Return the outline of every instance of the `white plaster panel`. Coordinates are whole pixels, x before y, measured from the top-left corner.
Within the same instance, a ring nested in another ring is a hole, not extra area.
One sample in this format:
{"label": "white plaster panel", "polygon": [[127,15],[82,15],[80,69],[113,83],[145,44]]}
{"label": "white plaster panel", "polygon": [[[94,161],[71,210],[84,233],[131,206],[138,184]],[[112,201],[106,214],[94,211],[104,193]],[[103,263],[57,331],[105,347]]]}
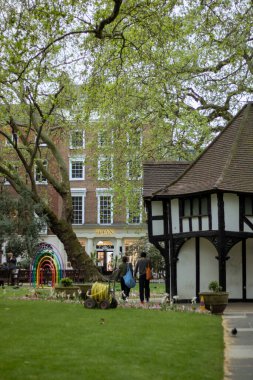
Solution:
{"label": "white plaster panel", "polygon": [[[252,232],[252,230],[245,222],[244,224],[244,231],[247,232]],[[251,216],[247,216],[247,218],[252,224],[253,222],[253,217]]]}
{"label": "white plaster panel", "polygon": [[207,216],[203,217],[202,218],[202,228],[203,232],[205,230],[209,230],[209,221]]}
{"label": "white plaster panel", "polygon": [[218,207],[217,198],[217,194],[212,194],[211,197],[211,206],[212,224],[212,229],[214,230],[218,230]]}
{"label": "white plaster panel", "polygon": [[204,238],[200,238],[200,291],[208,291],[208,286],[211,281],[218,280],[219,276],[218,264],[218,260],[214,257],[218,255],[217,254],[216,248],[213,246],[211,242]]}
{"label": "white plaster panel", "polygon": [[163,205],[162,201],[153,201],[151,202],[152,210],[152,216],[162,216],[163,214]]}
{"label": "white plaster panel", "polygon": [[248,299],[253,298],[253,239],[247,239],[246,244],[246,253],[247,251],[246,258],[246,291],[247,297]]}
{"label": "white plaster panel", "polygon": [[189,219],[188,218],[184,218],[183,221],[183,232],[189,232],[190,231],[189,226]]}
{"label": "white plaster panel", "polygon": [[175,199],[171,200],[171,209],[172,225],[172,229],[173,233],[178,233],[179,231],[179,208],[178,199]]}
{"label": "white plaster panel", "polygon": [[227,193],[229,194],[224,194],[224,204],[225,224],[225,230],[230,231],[239,231],[239,197],[235,194]]}
{"label": "white plaster panel", "polygon": [[229,298],[242,298],[242,243],[240,242],[233,246],[230,250],[228,255],[230,259],[226,261],[226,289],[229,293]]}
{"label": "white plaster panel", "polygon": [[192,220],[192,230],[195,231],[199,231],[199,218],[197,217],[193,217]]}
{"label": "white plaster panel", "polygon": [[177,286],[178,294],[180,299],[191,299],[195,296],[196,290],[196,283],[195,285],[196,277],[196,272],[195,249],[195,239],[191,239],[186,241],[184,245],[181,247],[180,252],[178,257],[179,259],[177,263]]}
{"label": "white plaster panel", "polygon": [[163,235],[164,233],[164,224],[163,220],[153,220],[152,223],[153,234],[154,236],[157,235]]}

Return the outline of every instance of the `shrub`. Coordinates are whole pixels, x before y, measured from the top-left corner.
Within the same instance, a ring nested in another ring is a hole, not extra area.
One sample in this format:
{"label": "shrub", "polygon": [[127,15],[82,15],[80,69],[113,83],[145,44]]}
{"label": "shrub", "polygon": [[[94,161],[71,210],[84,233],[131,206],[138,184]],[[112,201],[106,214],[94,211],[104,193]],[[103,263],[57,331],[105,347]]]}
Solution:
{"label": "shrub", "polygon": [[222,287],[220,286],[219,285],[218,281],[211,281],[209,284],[208,289],[211,291],[216,292],[220,292],[222,291]]}
{"label": "shrub", "polygon": [[61,279],[61,284],[65,287],[71,286],[73,284],[73,280],[71,278],[67,277]]}

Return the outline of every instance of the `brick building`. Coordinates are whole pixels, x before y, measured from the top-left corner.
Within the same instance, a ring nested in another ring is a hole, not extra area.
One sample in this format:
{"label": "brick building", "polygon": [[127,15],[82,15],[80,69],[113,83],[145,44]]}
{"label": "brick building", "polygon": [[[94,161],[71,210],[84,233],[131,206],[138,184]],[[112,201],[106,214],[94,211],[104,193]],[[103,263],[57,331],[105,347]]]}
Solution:
{"label": "brick building", "polygon": [[[146,225],[143,219],[142,188],[142,175],[141,162],[138,163],[138,171],[133,163],[133,157],[121,159],[120,168],[121,174],[131,186],[128,190],[128,194],[123,195],[121,186],[117,189],[113,181],[117,181],[116,166],[117,166],[114,148],[115,143],[113,133],[109,133],[110,138],[103,132],[80,129],[74,127],[60,144],[61,153],[69,169],[69,175],[73,207],[73,216],[72,220],[75,233],[88,254],[97,260],[97,265],[105,271],[110,271],[113,267],[113,262],[116,257],[128,252],[130,247],[140,238],[146,235]],[[36,181],[40,186],[42,191],[47,191],[49,200],[53,205],[58,214],[61,212],[61,200],[40,172],[35,170]],[[50,233],[50,229],[46,228],[41,236],[42,241],[51,244],[64,257],[66,268],[70,267],[62,244],[57,237]],[[126,134],[126,145],[130,144],[129,138]],[[134,147],[136,152],[138,148],[135,140]],[[50,161],[45,160],[45,165],[50,165]],[[43,151],[43,144],[40,149]]]}

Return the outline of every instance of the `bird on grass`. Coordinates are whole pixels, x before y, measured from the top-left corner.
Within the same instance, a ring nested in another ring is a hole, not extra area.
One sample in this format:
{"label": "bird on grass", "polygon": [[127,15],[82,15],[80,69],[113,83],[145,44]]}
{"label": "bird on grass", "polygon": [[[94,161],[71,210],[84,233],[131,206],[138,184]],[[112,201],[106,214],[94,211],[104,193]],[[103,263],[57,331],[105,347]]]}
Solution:
{"label": "bird on grass", "polygon": [[238,329],[234,328],[231,330],[231,334],[234,336],[238,335],[237,334],[237,330]]}
{"label": "bird on grass", "polygon": [[105,323],[105,319],[103,318],[100,319],[100,324],[104,324]]}

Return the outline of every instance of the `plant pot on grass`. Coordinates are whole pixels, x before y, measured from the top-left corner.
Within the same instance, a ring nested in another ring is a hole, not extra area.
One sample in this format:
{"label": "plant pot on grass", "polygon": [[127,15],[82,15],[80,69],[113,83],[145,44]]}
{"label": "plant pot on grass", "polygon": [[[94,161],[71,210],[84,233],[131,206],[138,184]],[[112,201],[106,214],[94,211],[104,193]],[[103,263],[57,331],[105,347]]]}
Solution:
{"label": "plant pot on grass", "polygon": [[223,292],[222,289],[217,281],[213,281],[209,284],[208,288],[211,292],[200,292],[199,294],[200,300],[202,296],[204,300],[205,308],[210,311],[211,311],[212,314],[223,314],[224,311],[228,303],[228,299],[229,293],[227,292]]}

